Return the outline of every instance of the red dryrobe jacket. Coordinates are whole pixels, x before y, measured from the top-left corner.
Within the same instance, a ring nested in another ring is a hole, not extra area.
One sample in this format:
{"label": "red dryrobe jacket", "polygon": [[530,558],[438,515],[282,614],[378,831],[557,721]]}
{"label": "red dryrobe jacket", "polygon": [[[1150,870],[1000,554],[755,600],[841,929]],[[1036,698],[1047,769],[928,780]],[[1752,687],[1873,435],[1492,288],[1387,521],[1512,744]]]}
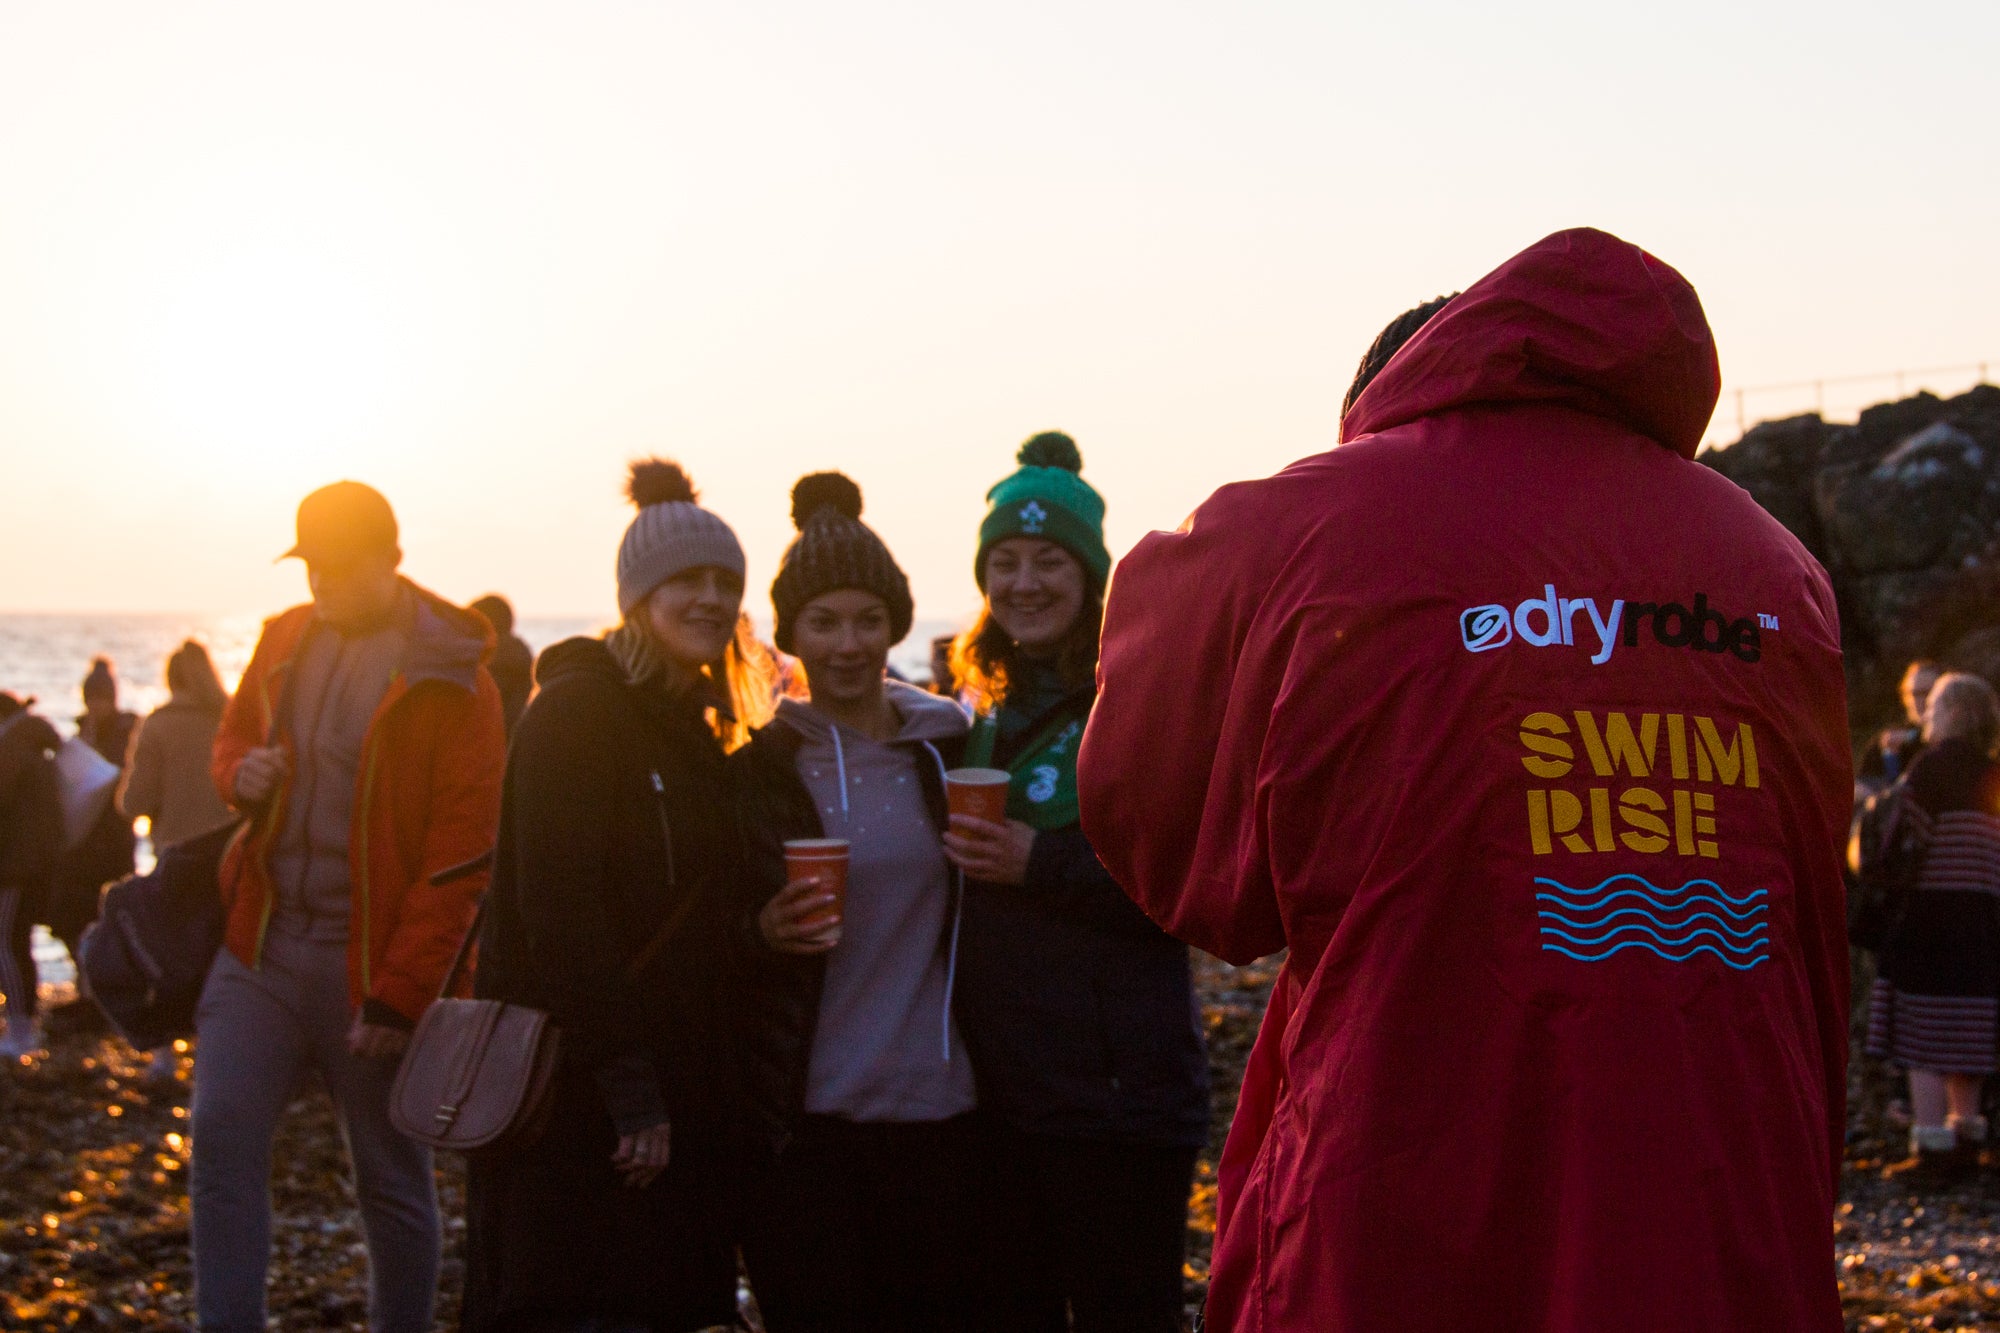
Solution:
{"label": "red dryrobe jacket", "polygon": [[1459,296],[1396,356],[1345,417],[1342,446],[1262,480],[1223,487],[1176,532],[1150,534],[1118,567],[1106,609],[1099,698],[1080,755],[1083,826],[1110,872],[1170,932],[1232,962],[1290,950],[1255,1048],[1224,1159],[1208,1319],[1216,1332],[1415,1330],[1839,1330],[1831,1226],[1844,1123],[1847,959],[1838,857],[1852,789],[1835,606],[1825,573],[1799,543],[1726,478],[1690,461],[1719,389],[1714,347],[1695,293],[1674,270],[1614,236],[1578,229],[1544,239]]}

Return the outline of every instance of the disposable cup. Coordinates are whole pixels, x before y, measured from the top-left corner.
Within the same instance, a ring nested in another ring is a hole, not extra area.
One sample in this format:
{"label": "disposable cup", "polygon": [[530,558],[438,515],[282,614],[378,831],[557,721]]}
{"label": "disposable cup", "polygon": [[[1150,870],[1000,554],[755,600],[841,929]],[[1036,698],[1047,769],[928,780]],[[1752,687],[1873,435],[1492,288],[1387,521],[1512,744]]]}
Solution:
{"label": "disposable cup", "polygon": [[815,921],[836,920],[843,916],[848,874],[850,844],[846,839],[789,839],[784,844],[788,884],[817,879],[821,891],[832,893],[834,901],[828,910],[816,915]]}
{"label": "disposable cup", "polygon": [[1004,770],[985,768],[961,768],[949,770],[945,776],[948,807],[951,813],[972,816],[995,823],[1004,823],[1011,775]]}

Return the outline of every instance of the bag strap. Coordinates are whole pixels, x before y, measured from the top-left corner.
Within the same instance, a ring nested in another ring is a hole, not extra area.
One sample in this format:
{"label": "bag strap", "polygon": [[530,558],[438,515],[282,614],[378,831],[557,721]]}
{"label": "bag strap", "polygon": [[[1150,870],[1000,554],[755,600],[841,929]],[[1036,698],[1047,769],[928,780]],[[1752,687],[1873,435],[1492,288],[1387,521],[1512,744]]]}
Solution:
{"label": "bag strap", "polygon": [[[691,914],[697,902],[696,895],[690,893],[684,897],[625,969],[628,980],[635,977],[651,964],[672,940]],[[483,893],[472,921],[458,948],[440,989],[438,999],[450,998],[461,980],[484,921],[489,901],[488,894]],[[666,817],[663,782],[657,771],[649,773],[666,845],[669,890],[678,888],[678,876],[671,829]],[[470,876],[491,866],[497,856],[497,847],[470,860],[437,872],[428,879],[432,886],[442,886]]]}
{"label": "bag strap", "polygon": [[474,918],[462,939],[442,984],[437,999],[449,998],[457,988],[484,921],[488,905],[488,894],[482,893]]}

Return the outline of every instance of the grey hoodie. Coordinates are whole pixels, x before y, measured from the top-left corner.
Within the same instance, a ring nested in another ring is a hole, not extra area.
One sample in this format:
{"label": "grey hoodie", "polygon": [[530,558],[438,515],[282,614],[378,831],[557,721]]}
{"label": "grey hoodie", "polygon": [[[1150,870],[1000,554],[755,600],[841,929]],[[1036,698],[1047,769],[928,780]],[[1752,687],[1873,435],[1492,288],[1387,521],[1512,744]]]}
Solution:
{"label": "grey hoodie", "polygon": [[836,725],[809,705],[782,700],[776,717],[803,737],[796,763],[829,837],[845,838],[852,844],[842,940],[829,955],[808,1072],[806,1111],[864,1122],[935,1121],[970,1111],[976,1102],[973,1078],[949,1005],[957,937],[952,870],[926,807],[917,764],[942,764],[931,742],[964,736],[969,721],[955,702],[891,681],[887,694],[903,725],[888,745]]}

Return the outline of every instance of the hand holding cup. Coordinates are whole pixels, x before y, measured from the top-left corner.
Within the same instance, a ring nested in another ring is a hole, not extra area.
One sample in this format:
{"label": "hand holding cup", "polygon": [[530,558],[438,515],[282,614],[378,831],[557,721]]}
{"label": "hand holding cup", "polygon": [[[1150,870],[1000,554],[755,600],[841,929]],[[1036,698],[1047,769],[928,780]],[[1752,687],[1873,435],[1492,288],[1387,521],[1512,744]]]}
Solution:
{"label": "hand holding cup", "polygon": [[785,845],[788,883],[759,913],[759,929],[767,945],[777,952],[805,955],[824,953],[837,945],[841,936],[846,882],[848,843],[837,839],[789,840]]}

